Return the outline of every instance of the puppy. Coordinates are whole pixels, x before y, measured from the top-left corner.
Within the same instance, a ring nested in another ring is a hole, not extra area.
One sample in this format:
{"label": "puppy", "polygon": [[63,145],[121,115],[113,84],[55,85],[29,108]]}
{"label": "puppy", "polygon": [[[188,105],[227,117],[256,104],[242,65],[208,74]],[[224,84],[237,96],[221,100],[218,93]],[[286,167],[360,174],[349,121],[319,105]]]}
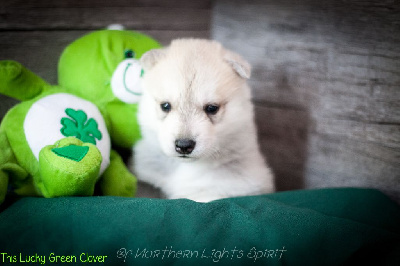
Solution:
{"label": "puppy", "polygon": [[206,202],[222,198],[267,193],[274,191],[273,175],[265,163],[258,146],[250,89],[245,81],[250,77],[250,65],[238,55],[225,49],[218,42],[198,39],[180,39],[172,42],[169,47],[149,51],[142,56],[141,61],[144,72],[142,82],[143,94],[139,106],[138,117],[142,132],[142,138],[134,148],[134,157],[129,166],[139,179],[161,189],[168,199],[186,198],[201,202]]}

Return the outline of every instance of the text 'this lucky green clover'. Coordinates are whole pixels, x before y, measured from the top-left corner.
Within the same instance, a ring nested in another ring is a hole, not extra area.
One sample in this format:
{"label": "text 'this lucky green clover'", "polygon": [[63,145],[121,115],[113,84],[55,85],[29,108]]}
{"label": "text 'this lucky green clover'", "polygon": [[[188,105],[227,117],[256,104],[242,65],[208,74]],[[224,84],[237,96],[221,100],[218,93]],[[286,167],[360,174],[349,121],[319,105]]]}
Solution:
{"label": "text 'this lucky green clover'", "polygon": [[73,136],[79,139],[84,142],[96,144],[96,139],[100,140],[102,139],[102,135],[98,128],[98,124],[94,118],[87,119],[87,115],[84,111],[80,110],[74,110],[70,108],[66,108],[65,113],[71,118],[63,117],[61,120],[62,127],[61,132],[65,137]]}

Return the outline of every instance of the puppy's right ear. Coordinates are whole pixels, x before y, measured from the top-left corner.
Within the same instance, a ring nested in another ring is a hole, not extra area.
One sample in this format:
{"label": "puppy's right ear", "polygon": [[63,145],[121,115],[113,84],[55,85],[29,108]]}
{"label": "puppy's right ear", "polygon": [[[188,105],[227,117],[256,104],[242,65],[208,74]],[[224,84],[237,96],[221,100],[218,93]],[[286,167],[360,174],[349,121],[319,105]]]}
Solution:
{"label": "puppy's right ear", "polygon": [[250,64],[239,55],[235,53],[228,50],[226,50],[226,54],[224,55],[224,59],[233,69],[239,76],[245,79],[249,79],[251,74],[251,68]]}
{"label": "puppy's right ear", "polygon": [[158,49],[154,49],[147,52],[143,54],[140,60],[140,63],[142,67],[145,71],[147,71],[154,67],[154,65],[156,65],[158,61],[164,57],[165,57],[166,53],[166,49],[165,48],[162,48]]}

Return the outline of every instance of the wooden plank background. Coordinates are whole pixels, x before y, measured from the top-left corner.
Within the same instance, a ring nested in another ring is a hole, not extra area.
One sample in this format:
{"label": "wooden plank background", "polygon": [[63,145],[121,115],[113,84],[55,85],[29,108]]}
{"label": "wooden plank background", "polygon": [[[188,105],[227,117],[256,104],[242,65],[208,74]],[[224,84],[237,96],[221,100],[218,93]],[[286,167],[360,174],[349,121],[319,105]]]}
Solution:
{"label": "wooden plank background", "polygon": [[[214,38],[229,48],[243,55],[253,66],[251,83],[256,109],[256,118],[262,150],[276,174],[279,190],[322,187],[349,186],[371,187],[380,189],[400,202],[400,45],[400,5],[394,1],[353,0],[349,1],[285,0],[281,1],[263,0],[230,0],[200,1],[125,0],[103,1],[2,0],[0,4],[0,58],[17,60],[51,83],[57,84],[57,62],[62,51],[70,42],[91,31],[104,28],[110,24],[121,23],[128,29],[136,30],[149,34],[166,46],[173,38],[188,37]],[[0,94],[0,118],[17,102]]]}
{"label": "wooden plank background", "polygon": [[253,75],[251,79],[262,148],[277,176],[277,185],[280,190],[304,188],[351,186],[379,188],[400,203],[400,3],[395,1],[375,1],[363,0],[351,1],[285,0],[281,1],[263,0],[219,0],[213,9],[212,37],[241,54],[253,64]]}

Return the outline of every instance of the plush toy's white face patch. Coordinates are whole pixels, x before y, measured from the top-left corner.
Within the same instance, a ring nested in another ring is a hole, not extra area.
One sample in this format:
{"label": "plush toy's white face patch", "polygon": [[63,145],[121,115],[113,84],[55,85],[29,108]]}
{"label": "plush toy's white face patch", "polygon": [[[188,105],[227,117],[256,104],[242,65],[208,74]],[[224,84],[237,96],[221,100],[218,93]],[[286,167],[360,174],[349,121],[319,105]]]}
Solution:
{"label": "plush toy's white face patch", "polygon": [[132,104],[138,102],[142,93],[142,89],[140,83],[140,78],[142,74],[142,69],[138,60],[132,58],[128,58],[123,61],[119,64],[114,72],[111,80],[111,84],[112,90],[115,96],[122,101],[126,103]]}
{"label": "plush toy's white face patch", "polygon": [[59,93],[44,97],[33,104],[29,110],[24,121],[24,130],[27,141],[35,157],[39,159],[39,153],[43,147],[54,144],[59,140],[69,136],[74,136],[85,142],[89,142],[95,144],[102,154],[103,160],[101,166],[100,174],[102,174],[109,164],[110,152],[111,147],[110,138],[103,118],[100,112],[96,106],[90,102],[69,94],[63,93]]}

